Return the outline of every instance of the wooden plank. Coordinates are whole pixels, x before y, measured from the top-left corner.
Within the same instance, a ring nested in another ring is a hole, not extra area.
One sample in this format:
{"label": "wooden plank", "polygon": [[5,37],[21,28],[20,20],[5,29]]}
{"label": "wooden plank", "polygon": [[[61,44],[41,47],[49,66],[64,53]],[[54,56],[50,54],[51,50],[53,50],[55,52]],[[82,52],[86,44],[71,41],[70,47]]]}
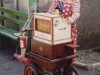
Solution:
{"label": "wooden plank", "polygon": [[19,31],[16,31],[10,28],[8,28],[4,26],[1,26],[0,24],[0,34],[5,35],[7,37],[11,38],[13,40],[18,41],[18,38],[20,38],[12,34],[15,32],[17,33]]}
{"label": "wooden plank", "polygon": [[14,10],[5,8],[4,7],[0,7],[0,11],[3,12],[17,16],[24,18],[28,18],[28,14],[26,13]]}
{"label": "wooden plank", "polygon": [[17,24],[21,26],[22,26],[26,23],[25,22],[18,20],[8,17],[1,15],[0,14],[0,19],[6,20],[15,24]]}
{"label": "wooden plank", "polygon": [[0,29],[3,29],[11,32],[14,33],[16,32],[17,34],[18,31],[12,29],[5,26],[0,25]]}
{"label": "wooden plank", "polygon": [[13,40],[18,41],[18,39],[19,37],[12,35],[9,31],[2,29],[4,30],[0,29],[0,34],[2,34],[6,36],[7,37],[11,38]]}
{"label": "wooden plank", "polygon": [[73,48],[81,47],[79,45],[73,44],[66,44],[66,46]]}

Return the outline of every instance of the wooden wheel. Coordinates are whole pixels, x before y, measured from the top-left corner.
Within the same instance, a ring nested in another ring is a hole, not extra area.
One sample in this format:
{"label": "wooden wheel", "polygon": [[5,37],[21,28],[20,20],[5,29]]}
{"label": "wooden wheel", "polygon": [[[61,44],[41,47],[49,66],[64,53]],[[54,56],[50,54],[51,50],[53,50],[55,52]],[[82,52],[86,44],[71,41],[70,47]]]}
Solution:
{"label": "wooden wheel", "polygon": [[37,69],[31,64],[29,65],[27,65],[24,70],[24,75],[39,75]]}
{"label": "wooden wheel", "polygon": [[79,75],[79,74],[76,68],[72,66],[70,66],[64,69],[64,75]]}
{"label": "wooden wheel", "polygon": [[62,74],[61,69],[59,69],[54,71],[54,75],[62,75],[61,72]]}
{"label": "wooden wheel", "polygon": [[41,75],[52,75],[54,74],[48,71],[46,72],[45,72]]}

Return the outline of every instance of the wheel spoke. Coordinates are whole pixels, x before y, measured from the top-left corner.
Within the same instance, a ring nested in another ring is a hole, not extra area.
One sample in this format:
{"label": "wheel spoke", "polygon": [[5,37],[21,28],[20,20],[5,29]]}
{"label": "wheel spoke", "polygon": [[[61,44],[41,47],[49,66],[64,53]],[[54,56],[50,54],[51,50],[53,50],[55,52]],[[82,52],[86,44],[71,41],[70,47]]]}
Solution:
{"label": "wheel spoke", "polygon": [[33,72],[31,68],[30,67],[29,71],[31,75],[32,75]]}
{"label": "wheel spoke", "polygon": [[38,72],[36,68],[32,65],[28,65],[25,67],[24,74],[25,75],[38,75]]}
{"label": "wheel spoke", "polygon": [[43,75],[52,75],[54,74],[48,71],[46,72],[44,72]]}
{"label": "wheel spoke", "polygon": [[30,70],[30,67],[27,71],[27,75],[32,75],[32,70]]}
{"label": "wheel spoke", "polygon": [[74,71],[72,74],[73,75],[75,75]]}

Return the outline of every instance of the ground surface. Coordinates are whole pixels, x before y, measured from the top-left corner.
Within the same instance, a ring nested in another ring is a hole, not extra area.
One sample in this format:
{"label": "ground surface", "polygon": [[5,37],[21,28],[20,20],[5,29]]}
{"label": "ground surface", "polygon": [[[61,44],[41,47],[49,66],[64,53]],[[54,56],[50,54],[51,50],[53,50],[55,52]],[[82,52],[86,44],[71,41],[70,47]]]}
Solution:
{"label": "ground surface", "polygon": [[95,49],[91,49],[87,50],[78,50],[77,53],[79,56],[77,59],[77,61],[78,61],[82,63],[89,64],[100,63],[100,52],[97,52],[93,50]]}
{"label": "ground surface", "polygon": [[[18,61],[16,60],[12,60],[10,59],[12,56],[14,52],[13,53],[12,49],[0,49],[0,75],[24,75],[24,68],[22,64]],[[97,75],[96,72],[92,71],[88,71],[83,69],[77,68],[79,72],[80,75]]]}
{"label": "ground surface", "polygon": [[[80,62],[84,64],[89,65],[99,63],[100,64],[100,52],[95,51],[97,50],[91,49],[87,49],[89,50],[78,50],[77,53],[79,56],[76,61]],[[98,65],[97,67],[93,69],[95,71],[95,75],[100,75],[100,65]],[[91,66],[90,65],[90,67],[91,67]]]}
{"label": "ground surface", "polygon": [[8,49],[0,49],[0,75],[24,75],[23,71],[24,73],[24,67],[23,66],[19,61],[15,60],[11,60],[11,58],[13,54],[12,50]]}

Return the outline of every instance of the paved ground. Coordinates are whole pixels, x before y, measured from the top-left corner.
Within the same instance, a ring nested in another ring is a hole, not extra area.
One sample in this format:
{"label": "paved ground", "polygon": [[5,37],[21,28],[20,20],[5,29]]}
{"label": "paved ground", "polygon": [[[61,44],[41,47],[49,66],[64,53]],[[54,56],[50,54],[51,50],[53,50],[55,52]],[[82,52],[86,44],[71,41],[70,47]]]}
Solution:
{"label": "paved ground", "polygon": [[[11,49],[1,49],[0,52],[0,75],[24,75],[23,71],[24,73],[24,67],[23,66],[19,61],[15,60],[13,60],[9,59],[12,57],[13,53]],[[87,71],[82,69],[77,68],[80,74],[81,75],[95,75],[95,72],[91,71]]]}
{"label": "paved ground", "polygon": [[78,70],[80,75],[98,75],[96,73],[92,71],[88,71],[84,69],[77,68],[77,70]]}
{"label": "paved ground", "polygon": [[8,49],[4,50],[6,49],[1,49],[0,52],[0,75],[24,75],[23,71],[24,73],[24,67],[23,66],[19,61],[15,60],[11,60],[11,58],[13,54],[13,52]]}

